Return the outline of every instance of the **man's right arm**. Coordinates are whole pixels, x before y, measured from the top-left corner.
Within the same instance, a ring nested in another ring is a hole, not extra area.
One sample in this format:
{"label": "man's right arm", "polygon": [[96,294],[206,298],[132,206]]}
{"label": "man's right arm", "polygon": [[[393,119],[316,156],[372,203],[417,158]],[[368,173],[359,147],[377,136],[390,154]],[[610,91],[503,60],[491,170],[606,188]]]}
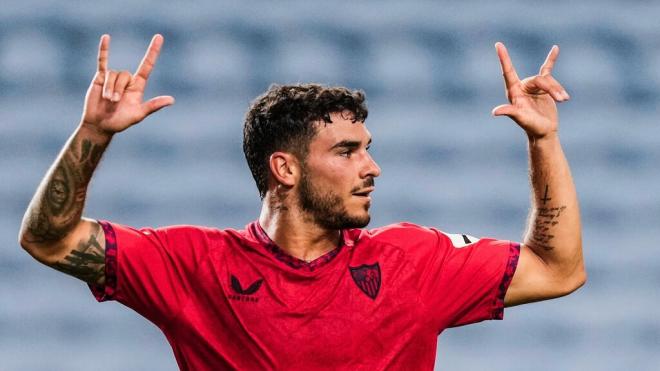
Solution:
{"label": "man's right arm", "polygon": [[162,36],[156,34],[135,74],[124,71],[118,72],[107,69],[110,36],[102,35],[99,47],[98,69],[87,93],[81,123],[62,151],[37,190],[25,214],[21,228],[19,240],[24,249],[42,263],[92,284],[104,284],[105,244],[104,232],[97,222],[82,217],[88,184],[99,162],[113,135],[141,121],[150,114],[175,102],[171,96],[162,96],[143,102],[143,95],[149,75],[156,61],[163,42]]}
{"label": "man's right arm", "polygon": [[105,242],[103,232],[96,221],[81,218],[83,210],[88,184],[102,154],[109,143],[110,137],[101,135],[88,127],[81,125],[70,139],[37,190],[23,220],[20,236],[20,242],[24,249],[40,262],[90,283],[104,284],[104,260]]}

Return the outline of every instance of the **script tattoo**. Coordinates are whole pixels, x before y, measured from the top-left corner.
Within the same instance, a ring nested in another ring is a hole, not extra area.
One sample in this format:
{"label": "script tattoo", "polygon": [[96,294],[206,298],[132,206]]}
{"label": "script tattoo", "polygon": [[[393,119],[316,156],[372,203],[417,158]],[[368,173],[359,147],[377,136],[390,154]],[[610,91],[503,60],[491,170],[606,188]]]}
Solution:
{"label": "script tattoo", "polygon": [[[547,251],[553,250],[552,239],[555,237],[552,233],[553,227],[559,224],[561,215],[567,206],[549,207],[544,206],[537,209],[537,213],[533,227],[533,230],[531,236],[531,242],[535,245]],[[551,199],[548,196],[548,186],[546,185],[544,197],[541,200],[544,204]]]}
{"label": "script tattoo", "polygon": [[103,284],[105,280],[105,254],[104,249],[99,242],[100,232],[101,228],[98,224],[94,224],[93,229],[87,241],[81,240],[75,248],[63,259],[54,264],[53,267],[62,272],[75,277],[92,284]]}
{"label": "script tattoo", "polygon": [[62,239],[79,221],[82,214],[88,184],[106,146],[85,138],[81,139],[74,137],[69,146],[61,156],[52,172],[38,191],[37,201],[31,205],[26,219],[29,242],[40,243],[56,242]]}

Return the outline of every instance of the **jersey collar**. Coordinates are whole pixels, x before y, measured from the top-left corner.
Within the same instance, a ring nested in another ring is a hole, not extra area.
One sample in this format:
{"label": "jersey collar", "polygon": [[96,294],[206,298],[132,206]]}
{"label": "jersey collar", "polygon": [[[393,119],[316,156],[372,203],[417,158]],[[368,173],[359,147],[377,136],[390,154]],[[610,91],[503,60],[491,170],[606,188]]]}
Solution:
{"label": "jersey collar", "polygon": [[275,242],[270,239],[257,220],[248,225],[247,229],[251,236],[273,256],[278,260],[295,269],[300,269],[310,271],[316,270],[332,261],[344,247],[351,247],[355,244],[348,230],[345,229],[341,230],[341,240],[339,246],[325,254],[309,262],[292,256],[278,246]]}

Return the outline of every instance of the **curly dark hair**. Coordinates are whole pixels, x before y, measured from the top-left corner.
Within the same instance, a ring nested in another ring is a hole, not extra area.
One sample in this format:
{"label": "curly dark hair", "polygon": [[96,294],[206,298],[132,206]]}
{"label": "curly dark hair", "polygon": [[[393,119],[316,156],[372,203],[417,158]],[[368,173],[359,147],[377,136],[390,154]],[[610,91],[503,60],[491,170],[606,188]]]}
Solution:
{"label": "curly dark hair", "polygon": [[268,189],[269,156],[276,151],[285,151],[293,153],[302,161],[307,157],[310,142],[317,133],[317,122],[331,123],[330,114],[347,111],[351,113],[353,122],[363,122],[367,118],[368,112],[365,102],[365,96],[362,91],[352,90],[343,87],[325,86],[316,84],[274,85],[253,101],[245,118],[243,136],[243,150],[261,197],[263,199]]}

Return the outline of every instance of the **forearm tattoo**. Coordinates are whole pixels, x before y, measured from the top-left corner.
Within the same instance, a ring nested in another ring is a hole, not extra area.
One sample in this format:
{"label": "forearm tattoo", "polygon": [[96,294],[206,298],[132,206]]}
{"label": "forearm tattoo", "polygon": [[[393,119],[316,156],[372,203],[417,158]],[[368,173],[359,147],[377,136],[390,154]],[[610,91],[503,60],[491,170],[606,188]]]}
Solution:
{"label": "forearm tattoo", "polygon": [[67,256],[53,265],[54,268],[62,272],[80,279],[86,282],[100,285],[104,284],[105,278],[105,254],[104,249],[99,241],[101,238],[101,227],[97,224],[92,224],[92,229],[87,240],[81,240],[76,248],[72,249]]}
{"label": "forearm tattoo", "polygon": [[26,218],[27,236],[28,242],[37,243],[46,243],[59,241],[68,234],[81,218],[88,184],[106,146],[92,141],[86,138],[79,139],[76,135],[58,160],[54,169],[38,190],[35,199],[31,205]]}
{"label": "forearm tattoo", "polygon": [[537,208],[531,235],[530,240],[533,245],[542,248],[547,251],[553,250],[555,247],[552,243],[555,236],[552,234],[555,226],[560,223],[562,213],[566,208],[566,206],[546,206],[548,201],[552,200],[548,194],[548,185],[546,185],[544,195],[540,200],[543,206]]}

